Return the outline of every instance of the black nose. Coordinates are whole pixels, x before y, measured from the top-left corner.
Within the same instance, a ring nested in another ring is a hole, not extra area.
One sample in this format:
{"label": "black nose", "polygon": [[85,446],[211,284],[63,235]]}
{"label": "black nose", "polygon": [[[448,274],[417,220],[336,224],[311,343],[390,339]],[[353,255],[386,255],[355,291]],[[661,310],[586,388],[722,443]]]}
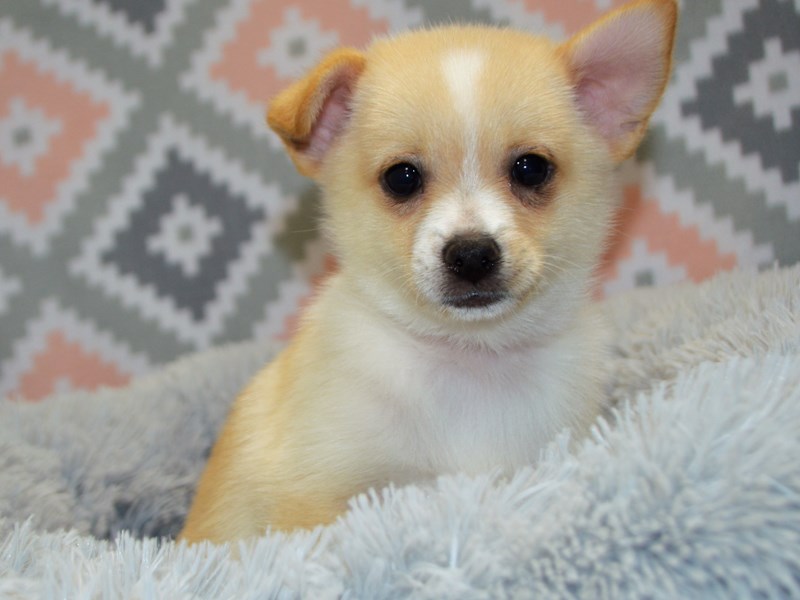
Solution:
{"label": "black nose", "polygon": [[484,235],[457,236],[446,244],[443,250],[443,262],[450,271],[459,278],[470,282],[474,284],[491,274],[501,259],[501,252],[499,246],[492,237]]}

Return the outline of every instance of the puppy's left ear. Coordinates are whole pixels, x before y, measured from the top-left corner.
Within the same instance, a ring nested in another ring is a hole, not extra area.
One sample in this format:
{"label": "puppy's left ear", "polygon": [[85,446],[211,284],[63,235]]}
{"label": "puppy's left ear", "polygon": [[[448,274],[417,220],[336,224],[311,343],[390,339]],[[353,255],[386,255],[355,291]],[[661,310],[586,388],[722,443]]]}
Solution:
{"label": "puppy's left ear", "polygon": [[343,131],[350,117],[350,104],[357,81],[365,67],[366,59],[359,51],[344,48],[333,51],[323,58],[319,64],[304,77],[277,95],[270,104],[267,115],[268,125],[280,136],[297,168],[302,174],[313,177],[318,170],[328,151]]}
{"label": "puppy's left ear", "polygon": [[577,34],[559,48],[572,78],[577,101],[586,118],[607,142],[612,158],[619,162],[630,156],[635,150],[644,134],[650,117],[662,95],[671,69],[672,53],[677,17],[676,0],[638,0],[619,8]]}

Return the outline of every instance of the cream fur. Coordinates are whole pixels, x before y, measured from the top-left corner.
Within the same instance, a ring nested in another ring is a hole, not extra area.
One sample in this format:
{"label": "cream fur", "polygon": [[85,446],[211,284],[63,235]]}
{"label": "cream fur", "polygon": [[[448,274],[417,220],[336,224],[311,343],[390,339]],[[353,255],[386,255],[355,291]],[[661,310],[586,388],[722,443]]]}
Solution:
{"label": "cream fur", "polygon": [[[331,522],[344,510],[349,497],[368,488],[428,479],[442,473],[511,469],[535,462],[541,449],[565,426],[580,437],[603,407],[604,327],[586,305],[586,293],[616,202],[613,172],[618,145],[635,146],[643,129],[605,135],[607,108],[592,99],[599,121],[581,111],[581,73],[571,57],[582,56],[580,35],[563,46],[519,32],[479,27],[456,27],[411,33],[375,43],[367,52],[341,51],[273,101],[269,117],[300,167],[314,176],[323,188],[326,225],[341,267],[318,295],[289,347],[257,376],[237,400],[211,456],[182,536],[188,540],[230,540],[259,534],[267,528],[290,529]],[[454,307],[445,301],[452,277],[442,263],[443,246],[457,234],[492,235],[503,255],[494,273],[503,299],[480,307]],[[605,20],[640,44],[639,34],[662,36],[653,43],[671,46],[675,6],[671,0],[643,0]],[[527,152],[545,156],[556,166],[552,180],[536,191],[518,189],[508,177],[513,159]],[[423,187],[414,197],[398,201],[381,186],[382,175],[389,166],[410,161],[423,174]],[[669,68],[669,56],[640,73],[655,80],[636,84],[647,91],[663,87]],[[584,39],[618,53],[632,61],[614,36],[597,35],[597,26]],[[654,105],[648,96],[637,119],[645,123]],[[649,16],[644,32],[636,30],[644,12]],[[626,12],[635,16],[626,30]]]}

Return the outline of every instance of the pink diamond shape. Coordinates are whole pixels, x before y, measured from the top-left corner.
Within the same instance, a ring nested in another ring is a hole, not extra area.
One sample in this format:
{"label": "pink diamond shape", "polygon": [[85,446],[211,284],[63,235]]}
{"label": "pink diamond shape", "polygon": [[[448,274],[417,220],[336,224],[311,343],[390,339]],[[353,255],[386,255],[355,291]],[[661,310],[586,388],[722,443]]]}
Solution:
{"label": "pink diamond shape", "polygon": [[365,3],[336,0],[321,2],[310,0],[229,0],[218,14],[216,26],[207,32],[202,48],[193,56],[191,68],[182,75],[181,84],[184,89],[193,92],[255,136],[277,144],[277,137],[270,134],[264,122],[264,110],[269,99],[295,77],[303,74],[292,69],[284,69],[279,73],[265,56],[271,53],[279,54],[288,49],[274,46],[286,42],[285,34],[300,22],[305,32],[316,31],[321,35],[305,39],[307,54],[301,62],[314,64],[335,40],[335,45],[365,46],[374,35],[404,29],[421,23],[424,15],[418,7],[398,8],[396,0],[375,0]]}
{"label": "pink diamond shape", "polygon": [[0,119],[8,118],[14,98],[22,98],[27,105],[35,108],[61,123],[61,131],[52,137],[46,153],[37,160],[35,169],[29,175],[14,166],[0,162],[0,187],[3,201],[11,212],[21,215],[31,224],[40,224],[44,218],[46,207],[57,199],[57,186],[68,177],[72,163],[85,154],[87,144],[96,134],[97,123],[108,116],[109,109],[107,105],[95,101],[90,97],[59,81],[9,50],[4,54],[0,63]]}
{"label": "pink diamond shape", "polygon": [[249,17],[239,22],[233,39],[224,47],[219,61],[211,65],[210,72],[212,79],[224,81],[232,90],[243,94],[253,103],[262,104],[280,88],[288,83],[289,78],[280,77],[273,68],[259,63],[259,53],[270,43],[270,32],[283,24],[287,9],[294,9],[300,13],[301,18],[316,21],[322,30],[337,31],[340,45],[364,46],[374,34],[387,32],[388,22],[372,20],[365,8],[354,8],[348,0],[336,0],[314,3],[313,9],[293,1],[256,0],[251,4]]}
{"label": "pink diamond shape", "polygon": [[11,357],[0,366],[0,398],[8,397],[29,400],[39,400],[53,393],[77,389],[93,389],[103,386],[117,387],[125,384],[135,375],[148,370],[149,364],[147,358],[131,351],[127,345],[115,339],[111,334],[98,328],[95,324],[80,317],[74,311],[61,307],[54,299],[47,299],[42,304],[40,314],[27,323],[25,334],[14,343]]}
{"label": "pink diamond shape", "polygon": [[137,96],[124,92],[120,86],[23,31],[17,30],[6,21],[0,20],[0,120],[10,119],[13,107],[25,106],[30,111],[44,115],[48,120],[58,124],[57,131],[48,137],[45,148],[37,155],[32,167],[23,169],[17,164],[0,161],[0,232],[5,232],[16,242],[28,246],[38,253],[44,252],[52,235],[59,230],[64,217],[74,206],[78,195],[86,189],[90,175],[101,165],[104,154],[113,145],[117,132],[126,123],[129,112],[138,102]]}

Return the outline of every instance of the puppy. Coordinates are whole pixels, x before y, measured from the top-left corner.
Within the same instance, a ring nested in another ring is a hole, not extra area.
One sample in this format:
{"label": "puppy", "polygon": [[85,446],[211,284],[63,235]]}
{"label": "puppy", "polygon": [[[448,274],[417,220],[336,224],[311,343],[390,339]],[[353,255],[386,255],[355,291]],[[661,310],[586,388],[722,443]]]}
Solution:
{"label": "puppy", "polygon": [[309,307],[293,341],[239,396],[211,454],[182,534],[183,540],[224,542],[262,534],[266,529],[289,530],[329,523],[345,510],[349,498],[370,488],[429,479],[443,473],[509,469],[534,463],[543,447],[564,427],[583,435],[603,406],[604,328],[587,307],[587,291],[618,199],[613,181],[615,165],[634,153],[669,75],[677,10],[674,0],[639,0],[623,6],[562,44],[503,28],[449,27],[412,32],[376,42],[365,52],[345,48],[331,52],[306,76],[273,99],[267,117],[300,172],[316,180],[322,190],[326,229],[340,266]]}

